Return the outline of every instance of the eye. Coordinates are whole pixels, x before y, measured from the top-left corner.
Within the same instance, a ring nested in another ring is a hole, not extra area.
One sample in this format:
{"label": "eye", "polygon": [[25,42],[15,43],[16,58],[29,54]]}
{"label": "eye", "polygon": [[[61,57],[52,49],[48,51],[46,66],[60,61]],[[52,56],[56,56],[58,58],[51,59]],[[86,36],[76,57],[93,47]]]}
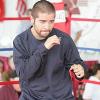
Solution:
{"label": "eye", "polygon": [[54,23],[54,20],[51,20],[50,23]]}
{"label": "eye", "polygon": [[42,24],[46,22],[45,20],[40,20],[40,24],[41,22]]}

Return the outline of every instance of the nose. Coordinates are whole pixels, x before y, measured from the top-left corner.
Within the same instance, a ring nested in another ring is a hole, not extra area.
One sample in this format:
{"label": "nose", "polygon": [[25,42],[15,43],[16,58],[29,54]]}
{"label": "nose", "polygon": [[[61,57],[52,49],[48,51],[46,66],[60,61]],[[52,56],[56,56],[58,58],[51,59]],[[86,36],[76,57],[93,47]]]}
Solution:
{"label": "nose", "polygon": [[51,23],[45,23],[44,27],[45,29],[49,29],[51,25],[49,24]]}

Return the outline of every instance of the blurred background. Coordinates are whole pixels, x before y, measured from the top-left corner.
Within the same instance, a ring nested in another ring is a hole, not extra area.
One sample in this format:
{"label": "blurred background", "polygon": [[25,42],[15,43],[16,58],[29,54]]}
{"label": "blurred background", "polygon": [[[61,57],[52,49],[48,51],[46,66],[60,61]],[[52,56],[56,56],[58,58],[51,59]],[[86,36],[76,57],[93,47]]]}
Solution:
{"label": "blurred background", "polygon": [[[94,75],[93,71],[94,65],[95,67],[97,63],[100,69],[100,30],[100,0],[47,0],[53,3],[56,9],[56,15],[55,24],[55,28],[61,29],[61,30],[65,32],[65,34],[69,34],[72,38],[76,45],[79,51],[81,57],[88,66],[88,73],[86,77],[87,80],[88,78],[89,80],[90,76]],[[0,0],[0,81],[2,82],[9,81],[18,80],[18,78],[16,74],[15,69],[13,62],[13,40],[15,37],[17,35],[29,28],[31,26],[30,17],[31,8],[35,2],[40,1],[38,0]],[[10,86],[0,85],[0,100],[13,100],[11,97],[11,95],[13,95],[12,97],[16,99],[14,100],[18,100],[20,93],[21,92],[19,84],[18,84]],[[77,99],[79,100],[83,100],[82,97],[85,86],[83,83],[77,85]],[[7,93],[9,98],[4,98]],[[10,94],[9,90],[10,91],[13,91],[12,94]],[[100,90],[100,84],[99,86],[99,92]],[[4,93],[5,89],[6,91],[4,95]],[[99,73],[100,75],[100,70]],[[2,94],[3,92],[3,96]]]}

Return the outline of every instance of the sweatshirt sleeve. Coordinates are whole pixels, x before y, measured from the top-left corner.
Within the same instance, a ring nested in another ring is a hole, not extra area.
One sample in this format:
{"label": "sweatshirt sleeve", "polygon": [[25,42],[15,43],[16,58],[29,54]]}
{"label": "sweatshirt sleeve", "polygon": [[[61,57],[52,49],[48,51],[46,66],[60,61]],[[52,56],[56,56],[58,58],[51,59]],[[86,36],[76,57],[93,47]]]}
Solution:
{"label": "sweatshirt sleeve", "polygon": [[13,52],[14,62],[17,74],[18,75],[20,79],[27,80],[34,76],[37,71],[38,71],[41,64],[43,60],[43,56],[44,56],[46,55],[48,50],[45,48],[44,44],[41,43],[38,47],[33,53],[30,57],[30,54],[29,56],[27,50],[25,50],[25,48],[23,44],[20,39],[21,38],[16,38],[13,42],[14,49]]}
{"label": "sweatshirt sleeve", "polygon": [[65,55],[66,59],[66,63],[68,68],[70,69],[71,65],[76,64],[81,64],[83,67],[85,71],[87,71],[87,67],[83,61],[80,56],[77,48],[75,44],[71,38],[69,36],[69,38],[66,44],[66,57]]}

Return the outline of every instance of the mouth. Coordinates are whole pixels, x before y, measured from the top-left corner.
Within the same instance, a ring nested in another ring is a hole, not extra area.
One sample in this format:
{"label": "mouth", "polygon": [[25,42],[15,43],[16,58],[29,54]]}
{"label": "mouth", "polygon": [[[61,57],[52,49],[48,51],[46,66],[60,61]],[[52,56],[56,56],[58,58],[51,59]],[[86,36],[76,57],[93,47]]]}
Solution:
{"label": "mouth", "polygon": [[51,32],[47,30],[44,30],[40,32],[45,32],[46,33]]}

